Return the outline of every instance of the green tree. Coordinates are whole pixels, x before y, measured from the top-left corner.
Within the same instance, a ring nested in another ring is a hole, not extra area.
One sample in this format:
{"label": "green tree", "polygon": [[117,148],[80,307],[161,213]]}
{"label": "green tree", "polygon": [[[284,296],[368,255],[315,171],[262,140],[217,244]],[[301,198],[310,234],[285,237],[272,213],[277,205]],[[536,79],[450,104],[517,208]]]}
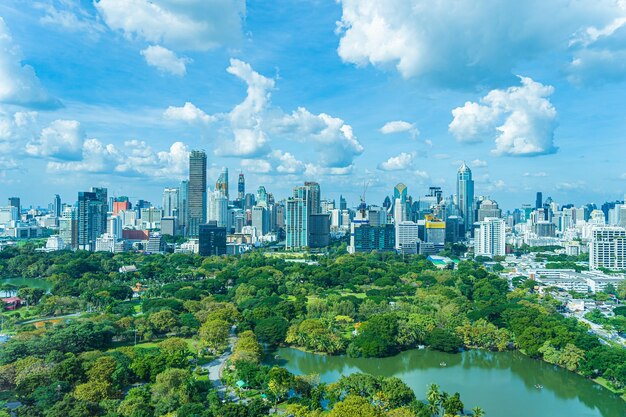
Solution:
{"label": "green tree", "polygon": [[383,417],[384,415],[380,409],[372,405],[368,399],[359,396],[349,395],[342,401],[335,405],[329,414],[329,417],[353,417],[357,416],[362,417]]}
{"label": "green tree", "polygon": [[204,322],[199,331],[199,335],[202,341],[214,352],[222,352],[227,346],[228,339],[231,326],[229,322],[219,319],[215,319]]}

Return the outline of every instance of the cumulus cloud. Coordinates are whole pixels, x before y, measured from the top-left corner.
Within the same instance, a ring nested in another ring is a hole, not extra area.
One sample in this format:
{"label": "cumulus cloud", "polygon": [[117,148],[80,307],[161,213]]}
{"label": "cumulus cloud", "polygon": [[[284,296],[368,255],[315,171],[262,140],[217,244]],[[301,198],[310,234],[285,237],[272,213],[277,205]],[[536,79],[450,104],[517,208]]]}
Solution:
{"label": "cumulus cloud", "polygon": [[95,138],[91,138],[84,141],[82,148],[82,156],[79,160],[63,162],[57,161],[49,161],[47,165],[47,171],[54,173],[77,172],[99,174],[109,174],[114,173],[120,175],[142,177],[153,179],[182,179],[187,171],[189,150],[186,144],[179,142],[175,142],[166,151],[155,151],[145,141],[131,140],[124,142],[123,147],[118,147],[113,144],[106,144]]}
{"label": "cumulus cloud", "polygon": [[248,63],[235,59],[231,59],[227,72],[239,78],[247,84],[247,94],[245,99],[233,108],[231,112],[227,115],[234,138],[233,140],[225,141],[215,150],[218,155],[229,156],[242,156],[253,157],[269,152],[268,138],[262,127],[263,118],[270,99],[271,91],[275,85],[275,81],[260,74],[252,69]]}
{"label": "cumulus cloud", "polygon": [[186,65],[192,62],[191,58],[179,57],[172,51],[159,45],[151,45],[140,52],[146,61],[148,65],[152,66],[165,73],[169,73],[173,75],[182,76],[186,75]]}
{"label": "cumulus cloud", "polygon": [[137,37],[151,43],[164,45],[169,48],[176,50],[187,50],[204,51],[223,46],[234,46],[240,41],[242,30],[242,20],[245,14],[245,0],[101,0],[96,2],[95,6],[107,25],[114,30],[121,30],[129,38]]}
{"label": "cumulus cloud", "polygon": [[59,162],[55,161],[48,162],[47,167],[48,171],[57,173],[72,172],[97,173],[110,173],[115,170],[117,164],[121,161],[122,157],[120,151],[112,144],[107,145],[96,139],[91,138],[86,140],[83,144],[82,153],[82,159],[78,161]]}
{"label": "cumulus cloud", "polygon": [[408,169],[411,165],[414,159],[414,154],[402,152],[398,155],[390,158],[378,165],[378,169],[385,171],[397,171],[404,170]]}
{"label": "cumulus cloud", "polygon": [[[372,65],[385,68],[394,66],[405,77],[425,77],[450,85],[509,79],[512,69],[521,62],[540,58],[560,52],[565,56],[572,53],[570,40],[581,32],[588,33],[590,27],[610,28],[592,33],[608,33],[622,21],[616,20],[625,15],[622,1],[602,0],[590,2],[572,2],[568,0],[528,0],[524,2],[504,2],[497,0],[487,0],[479,7],[471,0],[445,0],[434,2],[426,0],[340,0],[342,7],[342,16],[336,30],[340,38],[338,54],[345,61],[359,66]],[[609,51],[619,47],[610,46]]]}
{"label": "cumulus cloud", "polygon": [[208,124],[216,120],[216,118],[207,114],[190,102],[186,102],[182,107],[169,106],[165,111],[163,116],[167,119],[177,121],[182,121],[191,124],[197,123]]}
{"label": "cumulus cloud", "polygon": [[419,135],[419,131],[416,126],[412,123],[400,120],[387,122],[384,126],[380,128],[380,132],[384,134],[390,134],[407,132],[410,134],[411,138],[415,139]]}
{"label": "cumulus cloud", "polygon": [[554,142],[554,134],[557,124],[556,120],[557,111],[548,99],[554,91],[553,87],[544,85],[526,77],[520,77],[522,86],[510,87],[504,90],[497,89],[491,91],[484,97],[480,99],[480,103],[466,102],[464,106],[452,110],[453,119],[449,126],[449,130],[460,142],[473,142],[482,141],[485,136],[495,136],[495,148],[492,152],[496,155],[517,156],[532,156],[549,154],[557,151]]}
{"label": "cumulus cloud", "polygon": [[60,160],[77,160],[81,158],[84,138],[85,136],[79,122],[72,120],[56,120],[42,130],[40,137],[26,144],[25,150],[30,156],[41,157],[48,157]]}
{"label": "cumulus cloud", "polygon": [[289,114],[275,121],[274,131],[292,140],[304,142],[313,146],[320,155],[319,163],[323,166],[335,168],[351,165],[355,157],[361,154],[364,149],[354,134],[351,126],[347,124],[341,119],[322,113],[314,115],[305,108],[301,107]]}
{"label": "cumulus cloud", "polygon": [[60,102],[49,95],[42,85],[33,68],[29,65],[22,64],[22,55],[19,47],[15,45],[4,19],[0,16],[0,103],[14,104],[23,106],[37,108],[56,108],[61,106]]}
{"label": "cumulus cloud", "polygon": [[75,3],[64,1],[58,8],[55,4],[37,3],[33,4],[35,8],[43,10],[45,14],[39,20],[42,24],[58,28],[67,32],[81,32],[86,33],[96,39],[100,33],[104,31],[105,27],[90,14],[86,9]]}
{"label": "cumulus cloud", "polygon": [[297,160],[295,156],[288,152],[283,152],[279,150],[274,150],[276,151],[271,152],[270,157],[277,162],[276,171],[282,174],[295,174],[303,172],[305,168],[305,164],[301,161]]}

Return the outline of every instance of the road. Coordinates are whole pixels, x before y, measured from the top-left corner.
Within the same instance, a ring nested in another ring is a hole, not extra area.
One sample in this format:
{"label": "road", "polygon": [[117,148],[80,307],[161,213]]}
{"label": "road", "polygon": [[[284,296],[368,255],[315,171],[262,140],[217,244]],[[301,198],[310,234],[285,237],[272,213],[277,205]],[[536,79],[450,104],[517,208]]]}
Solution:
{"label": "road", "polygon": [[228,347],[221,356],[210,362],[201,366],[202,369],[208,371],[208,376],[213,386],[219,393],[220,397],[225,398],[228,390],[228,396],[231,401],[234,401],[238,398],[221,382],[223,370],[232,353],[237,337],[235,331],[235,326],[232,326],[230,333]]}

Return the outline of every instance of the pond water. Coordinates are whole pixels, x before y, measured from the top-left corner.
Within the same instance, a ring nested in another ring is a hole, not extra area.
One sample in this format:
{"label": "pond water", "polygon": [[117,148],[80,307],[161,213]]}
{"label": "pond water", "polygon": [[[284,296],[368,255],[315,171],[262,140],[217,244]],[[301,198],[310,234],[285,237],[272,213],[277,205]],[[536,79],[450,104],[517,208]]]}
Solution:
{"label": "pond water", "polygon": [[[435,383],[443,390],[450,393],[459,392],[467,410],[479,406],[485,410],[487,416],[500,417],[626,417],[626,402],[608,390],[576,374],[537,360],[530,359],[518,352],[491,352],[474,350],[456,354],[427,350],[410,350],[389,358],[351,358],[344,356],[324,356],[281,347],[267,363],[285,367],[294,374],[319,374],[322,382],[334,382],[344,375],[359,372],[388,377],[393,376],[399,377],[415,391],[418,399],[425,399],[428,384]],[[541,390],[535,385],[543,385]]]}
{"label": "pond water", "polygon": [[[53,286],[53,284],[45,279],[29,278],[8,278],[4,279],[0,279],[0,286],[4,284],[9,284],[14,285],[17,289],[21,286],[26,286],[34,288],[40,288],[46,291],[46,293],[49,293]],[[10,295],[4,291],[0,291],[0,297],[7,297]]]}

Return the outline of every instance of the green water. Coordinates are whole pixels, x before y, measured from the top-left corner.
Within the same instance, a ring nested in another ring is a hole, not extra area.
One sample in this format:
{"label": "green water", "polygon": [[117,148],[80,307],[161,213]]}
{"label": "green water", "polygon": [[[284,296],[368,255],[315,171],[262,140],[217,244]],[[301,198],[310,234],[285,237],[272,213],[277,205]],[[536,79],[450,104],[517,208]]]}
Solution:
{"label": "green water", "polygon": [[[499,352],[471,351],[453,355],[429,350],[417,350],[407,351],[390,358],[375,359],[351,358],[340,356],[322,356],[288,348],[281,348],[274,353],[279,356],[269,361],[284,367],[294,374],[319,374],[322,382],[334,382],[342,376],[357,372],[369,373],[375,375],[399,377],[413,389],[419,399],[424,399],[428,384],[437,383],[443,390],[451,393],[459,392],[467,410],[479,406],[485,410],[487,417],[626,417],[626,402],[608,390],[578,375],[539,361],[531,359],[517,352]],[[536,384],[543,385],[543,389],[534,388]],[[447,367],[439,366],[444,361]]]}
{"label": "green water", "polygon": [[[35,288],[40,288],[44,290],[48,293],[53,288],[53,284],[47,280],[34,278],[8,278],[6,279],[0,279],[0,286],[4,284],[9,284],[14,285],[17,289],[21,286],[25,286]],[[3,291],[0,291],[0,297],[5,297],[9,295]]]}

